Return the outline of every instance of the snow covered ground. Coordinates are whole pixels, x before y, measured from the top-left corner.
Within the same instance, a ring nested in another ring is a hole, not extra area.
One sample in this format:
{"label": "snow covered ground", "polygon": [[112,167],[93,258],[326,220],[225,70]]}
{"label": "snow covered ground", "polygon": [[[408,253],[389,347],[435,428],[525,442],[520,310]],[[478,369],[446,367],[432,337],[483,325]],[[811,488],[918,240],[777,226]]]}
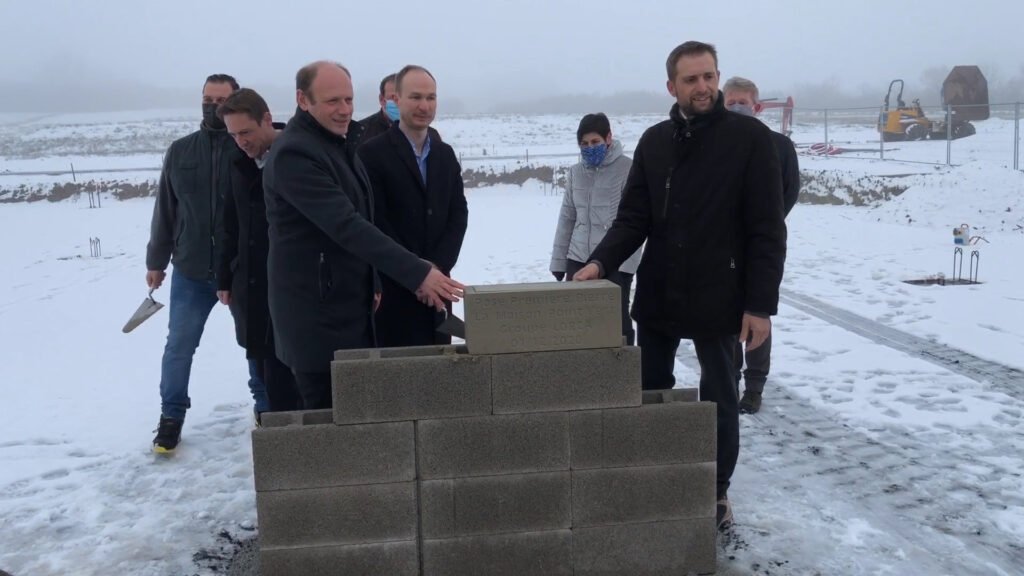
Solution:
{"label": "snow covered ground", "polygon": [[[214,310],[195,361],[191,388],[192,404],[179,453],[170,459],[150,455],[149,447],[159,410],[158,377],[167,317],[164,311],[127,336],[119,329],[146,294],[143,278],[151,199],[108,202],[94,210],[83,200],[0,206],[0,536],[0,567],[16,576],[125,574],[158,576],[214,573],[215,549],[227,539],[251,536],[256,523],[249,440],[251,413],[243,352],[235,345],[230,317],[224,306]],[[1012,395],[842,329],[784,304],[775,322],[773,365],[761,414],[743,418],[743,447],[731,494],[738,526],[720,542],[720,575],[944,574],[1012,575],[1024,573],[1024,381]],[[916,168],[906,191],[894,200],[867,207],[800,205],[792,212],[785,289],[795,297],[812,296],[876,322],[1010,366],[1024,369],[1024,274],[1019,265],[1024,248],[1024,174],[1006,168],[1007,161],[986,147],[984,129],[955,145],[975,146],[978,157],[955,169]],[[455,277],[469,284],[544,281],[560,197],[540,183],[470,190],[470,227]],[[508,118],[450,120],[438,127],[465,154],[497,156],[525,147],[571,156],[574,117]],[[977,286],[912,286],[902,281],[952,272],[951,228],[965,222],[984,238]],[[802,159],[807,167],[853,175],[892,173],[895,163],[841,158]],[[653,116],[613,125],[630,147]],[[683,386],[695,384],[693,357],[683,349],[677,374]],[[89,237],[102,239],[102,257],[89,258]],[[1004,126],[990,138],[1004,141]],[[167,287],[155,296],[166,303]]]}

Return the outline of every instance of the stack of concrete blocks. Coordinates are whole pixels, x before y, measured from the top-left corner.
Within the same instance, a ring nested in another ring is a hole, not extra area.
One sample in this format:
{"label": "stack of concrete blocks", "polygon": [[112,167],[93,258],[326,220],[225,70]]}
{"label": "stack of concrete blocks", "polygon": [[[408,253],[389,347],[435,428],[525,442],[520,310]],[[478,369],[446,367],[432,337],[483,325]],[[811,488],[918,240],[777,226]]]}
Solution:
{"label": "stack of concrete blocks", "polygon": [[332,364],[334,410],[265,414],[263,428],[252,432],[263,576],[372,575],[476,576],[706,574],[715,571],[715,405],[691,401],[689,392],[641,392],[639,348],[622,346],[618,287],[605,281],[469,287],[466,291],[466,345],[338,351]]}

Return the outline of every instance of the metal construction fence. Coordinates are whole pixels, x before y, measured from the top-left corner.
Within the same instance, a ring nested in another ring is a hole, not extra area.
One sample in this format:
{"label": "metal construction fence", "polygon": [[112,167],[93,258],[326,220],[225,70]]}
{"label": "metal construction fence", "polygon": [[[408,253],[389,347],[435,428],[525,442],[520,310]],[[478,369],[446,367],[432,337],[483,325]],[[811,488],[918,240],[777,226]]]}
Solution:
{"label": "metal construction fence", "polygon": [[[1022,102],[988,105],[988,119],[970,121],[969,136],[954,132],[963,123],[957,120],[956,110],[970,107],[921,106],[917,111],[920,118],[904,118],[904,125],[919,124],[925,127],[910,135],[911,139],[886,141],[879,130],[886,112],[885,107],[830,108],[768,108],[760,116],[773,129],[789,133],[800,153],[825,157],[853,157],[899,162],[941,165],[957,165],[975,161],[996,162],[1022,171],[1020,140],[1021,136]],[[569,159],[579,156],[576,151],[532,153],[527,146],[518,151],[509,151],[499,154],[474,155],[459,153],[459,162],[511,161],[528,164],[544,164],[544,160]],[[0,170],[0,177],[69,175],[74,182],[79,175],[90,174],[136,172],[159,172],[160,166],[129,168],[95,168],[75,170],[73,164],[63,168],[33,171]]]}
{"label": "metal construction fence", "polygon": [[885,107],[834,108],[792,108],[789,119],[784,108],[772,108],[764,111],[761,118],[777,131],[787,124],[792,139],[803,152],[825,157],[850,155],[884,160],[942,165],[956,165],[974,161],[1004,163],[1016,170],[1024,169],[1021,160],[1020,131],[1022,103],[987,104],[989,111],[987,120],[970,120],[968,130],[960,131],[964,123],[957,118],[957,111],[976,107],[968,106],[921,106],[917,111],[920,116],[904,115],[902,122],[906,130],[902,135],[894,133],[890,142],[881,137],[880,125],[884,124]]}

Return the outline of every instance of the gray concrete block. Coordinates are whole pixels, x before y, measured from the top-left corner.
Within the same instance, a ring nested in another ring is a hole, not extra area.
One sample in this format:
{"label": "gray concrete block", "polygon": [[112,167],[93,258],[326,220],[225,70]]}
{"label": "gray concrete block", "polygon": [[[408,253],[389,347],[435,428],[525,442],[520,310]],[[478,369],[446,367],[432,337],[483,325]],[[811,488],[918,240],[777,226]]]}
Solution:
{"label": "gray concrete block", "polygon": [[715,461],[717,454],[717,412],[715,403],[697,402],[678,402],[667,404],[649,404],[636,408],[630,408],[574,412],[570,415],[572,468],[579,469],[627,467]]}
{"label": "gray concrete block", "polygon": [[422,481],[420,485],[421,533],[424,539],[433,539],[486,534],[567,529],[571,527],[571,484],[569,472],[545,473]]}
{"label": "gray concrete block", "polygon": [[463,343],[458,345],[436,345],[405,347],[358,349],[346,350],[337,350],[334,354],[334,361],[340,361],[380,359],[434,356],[446,354],[463,354],[468,352]]}
{"label": "gray concrete block", "polygon": [[424,480],[461,477],[496,475],[569,470],[569,417],[568,413],[547,413],[417,421],[417,449],[420,479]]}
{"label": "gray concrete block", "polygon": [[261,428],[272,428],[284,426],[303,425],[328,424],[333,423],[333,411],[329,409],[321,410],[299,411],[273,412],[265,412],[261,414]]}
{"label": "gray concrete block", "polygon": [[417,576],[419,572],[418,550],[416,540],[378,544],[339,546],[327,546],[288,548],[264,548],[260,553],[260,576],[362,576],[377,575],[400,576]]}
{"label": "gray concrete block", "polygon": [[574,576],[654,576],[695,574],[713,574],[716,570],[716,531],[714,517],[690,520],[635,524],[573,529]]}
{"label": "gray concrete block", "polygon": [[417,507],[414,482],[263,492],[257,492],[257,510],[262,548],[303,546],[360,544],[412,540],[417,536]]}
{"label": "gray concrete block", "polygon": [[307,426],[296,425],[256,429],[252,433],[255,487],[257,491],[286,490],[347,485],[389,483],[415,480],[414,428],[412,422],[389,423],[343,426],[330,424]]}
{"label": "gray concrete block", "polygon": [[[491,414],[491,357],[442,352],[442,354],[362,360],[336,361],[332,363],[334,421],[338,424],[442,418]],[[391,350],[408,350],[400,347]]]}
{"label": "gray concrete block", "polygon": [[500,354],[505,353],[614,347],[620,346],[622,341],[619,287],[606,280],[590,282],[548,282],[544,283],[467,286],[465,290],[466,342],[469,351],[474,354]]}
{"label": "gray concrete block", "polygon": [[716,463],[711,462],[694,464],[572,471],[573,528],[626,523],[702,518],[715,516],[716,492]]}
{"label": "gray concrete block", "polygon": [[530,412],[576,410],[636,406],[641,405],[642,397],[640,359],[640,349],[635,346],[584,350],[496,355],[492,357],[492,380],[493,410],[495,414]]}
{"label": "gray concrete block", "polygon": [[699,400],[699,388],[677,388],[665,390],[643,390],[643,404],[656,404],[676,402],[695,402]]}
{"label": "gray concrete block", "polygon": [[556,531],[482,536],[439,540],[423,540],[422,545],[424,576],[569,576],[573,575],[572,562],[571,533],[567,530]]}

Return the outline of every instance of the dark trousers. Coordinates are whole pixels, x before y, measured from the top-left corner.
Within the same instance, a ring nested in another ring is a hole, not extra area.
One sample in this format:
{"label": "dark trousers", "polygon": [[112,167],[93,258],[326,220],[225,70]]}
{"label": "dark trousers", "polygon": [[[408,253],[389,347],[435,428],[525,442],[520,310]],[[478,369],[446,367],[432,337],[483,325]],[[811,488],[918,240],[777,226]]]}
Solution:
{"label": "dark trousers", "polygon": [[331,372],[293,372],[296,387],[301,399],[301,410],[328,409],[333,407]]}
{"label": "dark trousers", "polygon": [[[770,332],[767,338],[762,345],[750,351],[745,351],[741,343],[737,340],[734,358],[736,372],[735,376],[738,390],[741,369],[746,391],[762,394],[770,368],[771,344],[772,340]],[[744,357],[746,362],[746,370],[743,370]]]}
{"label": "dark trousers", "polygon": [[[628,346],[634,345],[635,339],[635,332],[632,321],[629,314],[629,308],[630,304],[629,300],[632,282],[634,275],[616,270],[606,275],[606,279],[614,283],[620,287],[621,297],[622,333],[626,338]],[[566,268],[565,281],[571,281],[574,274],[584,267],[584,263],[569,259],[566,263]]]}
{"label": "dark trousers", "polygon": [[[739,421],[738,398],[735,380],[735,364],[734,357],[737,335],[693,339],[701,370],[699,388],[700,401],[716,402],[717,406],[717,495],[719,499],[725,497],[737,462],[739,450]],[[642,388],[646,390],[674,388],[674,361],[681,338],[669,336],[638,324],[638,343],[641,349],[641,368]]]}
{"label": "dark trousers", "polygon": [[301,407],[301,398],[296,387],[295,379],[291,369],[282,363],[275,355],[271,354],[270,358],[255,358],[251,360],[254,364],[257,376],[264,382],[269,403],[269,411],[275,412],[296,410]]}

